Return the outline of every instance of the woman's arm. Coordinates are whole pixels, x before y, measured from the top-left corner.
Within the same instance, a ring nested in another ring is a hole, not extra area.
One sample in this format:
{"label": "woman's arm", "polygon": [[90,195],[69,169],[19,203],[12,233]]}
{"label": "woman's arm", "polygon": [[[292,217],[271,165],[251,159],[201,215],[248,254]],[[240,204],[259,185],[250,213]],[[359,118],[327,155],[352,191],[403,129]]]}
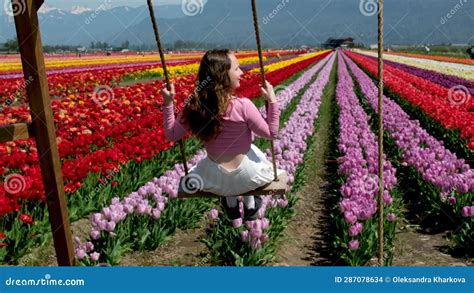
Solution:
{"label": "woman's arm", "polygon": [[173,104],[169,105],[164,105],[163,109],[164,129],[166,138],[171,141],[176,141],[182,138],[187,133],[188,129],[187,125],[181,123],[181,113],[179,113],[177,118],[175,119],[174,109],[174,105]]}
{"label": "woman's arm", "polygon": [[171,141],[176,141],[180,139],[185,135],[188,130],[187,126],[181,123],[182,117],[182,111],[175,120],[173,100],[175,95],[175,89],[174,84],[171,84],[169,90],[164,86],[161,91],[163,96],[164,102],[163,111],[164,129],[166,138]]}
{"label": "woman's arm", "polygon": [[247,122],[248,127],[257,135],[261,137],[269,139],[277,137],[279,128],[280,111],[279,102],[269,102],[269,105],[267,113],[267,119],[265,120],[253,102],[248,99],[244,99],[244,116]]}

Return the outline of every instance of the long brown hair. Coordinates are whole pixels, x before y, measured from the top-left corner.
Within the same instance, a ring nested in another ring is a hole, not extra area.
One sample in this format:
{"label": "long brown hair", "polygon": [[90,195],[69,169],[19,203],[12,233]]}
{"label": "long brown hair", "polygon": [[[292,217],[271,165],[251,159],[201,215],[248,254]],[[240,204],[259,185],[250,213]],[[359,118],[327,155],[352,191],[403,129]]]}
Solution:
{"label": "long brown hair", "polygon": [[231,84],[228,72],[231,67],[231,61],[228,55],[232,53],[229,49],[223,49],[219,50],[211,50],[206,52],[202,59],[199,67],[195,90],[188,100],[184,107],[182,117],[184,122],[188,124],[192,133],[198,137],[201,141],[207,141],[216,138],[222,130],[222,122],[220,118],[226,112],[229,102],[229,97],[232,92]]}

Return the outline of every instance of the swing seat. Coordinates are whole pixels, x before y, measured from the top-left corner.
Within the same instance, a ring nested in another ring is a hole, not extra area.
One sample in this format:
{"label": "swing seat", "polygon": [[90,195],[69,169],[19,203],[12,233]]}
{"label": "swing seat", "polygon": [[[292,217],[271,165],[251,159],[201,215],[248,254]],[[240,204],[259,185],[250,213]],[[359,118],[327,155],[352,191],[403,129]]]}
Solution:
{"label": "swing seat", "polygon": [[[285,172],[283,172],[276,181],[273,181],[267,184],[252,191],[238,195],[241,196],[268,195],[274,195],[283,196],[287,192],[288,180],[288,174]],[[214,194],[209,192],[205,192],[198,190],[195,192],[186,192],[184,188],[185,184],[186,176],[181,177],[178,191],[178,195],[177,195],[179,199],[191,198],[204,197],[220,197],[220,195]]]}

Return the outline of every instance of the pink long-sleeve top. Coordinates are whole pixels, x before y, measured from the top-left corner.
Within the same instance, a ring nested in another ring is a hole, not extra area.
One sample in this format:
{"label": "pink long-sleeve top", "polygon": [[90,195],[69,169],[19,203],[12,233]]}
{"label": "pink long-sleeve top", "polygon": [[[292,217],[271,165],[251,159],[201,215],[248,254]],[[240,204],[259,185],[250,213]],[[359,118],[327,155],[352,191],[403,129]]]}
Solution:
{"label": "pink long-sleeve top", "polygon": [[[246,98],[233,97],[229,103],[228,109],[222,119],[223,128],[221,133],[214,139],[203,143],[208,154],[214,157],[225,155],[235,155],[249,152],[252,141],[252,132],[261,137],[269,139],[274,138],[278,135],[280,113],[279,102],[269,103],[266,121],[252,101]],[[168,140],[175,141],[179,140],[189,131],[189,127],[185,124],[181,123],[181,114],[180,112],[175,120],[174,105],[164,106],[164,125],[165,135]]]}

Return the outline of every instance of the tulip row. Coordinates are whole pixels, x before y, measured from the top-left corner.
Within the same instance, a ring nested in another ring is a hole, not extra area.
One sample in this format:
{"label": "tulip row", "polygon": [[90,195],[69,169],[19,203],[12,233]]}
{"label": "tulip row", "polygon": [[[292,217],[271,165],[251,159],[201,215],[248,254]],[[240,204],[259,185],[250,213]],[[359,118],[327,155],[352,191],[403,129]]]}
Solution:
{"label": "tulip row", "polygon": [[[292,64],[309,59],[313,58],[319,55],[328,53],[331,50],[323,50],[325,51],[321,51],[313,53],[306,54],[289,60],[285,60],[268,65],[264,67],[265,72],[271,72],[291,65]],[[260,68],[256,68],[252,70],[250,71],[252,72],[259,72]]]}
{"label": "tulip row", "polygon": [[[400,167],[407,167],[406,179],[418,193],[408,193],[417,198],[410,198],[415,202],[421,202],[425,212],[433,216],[425,218],[434,222],[438,226],[450,226],[456,230],[454,239],[464,239],[455,243],[460,247],[473,247],[474,232],[473,219],[465,217],[471,214],[466,212],[466,207],[472,206],[474,195],[474,171],[463,159],[459,159],[444,147],[442,142],[437,140],[420,127],[419,122],[411,119],[396,103],[384,96],[384,127],[388,132],[392,141],[401,152],[396,159],[401,162],[397,168],[400,173]],[[371,109],[376,112],[378,101],[377,88],[371,79],[348,57],[344,56],[363,93]]]}
{"label": "tulip row", "polygon": [[[45,59],[45,64],[47,69],[83,68],[93,68],[97,66],[102,66],[106,64],[111,64],[124,65],[133,63],[154,62],[159,61],[159,55],[155,54],[121,54],[118,56],[96,56],[68,57],[66,58],[61,56],[47,57]],[[4,74],[21,71],[21,63],[19,58],[0,58],[0,73]],[[168,61],[191,59],[198,61],[203,55],[202,51],[195,54],[166,54],[164,58]],[[236,53],[236,58],[247,58],[251,57],[256,58],[257,54],[256,52],[250,52],[246,53]],[[279,51],[277,52],[272,52],[264,53],[264,57],[273,56],[277,54],[281,55],[293,54],[293,51]]]}
{"label": "tulip row", "polygon": [[[474,101],[470,101],[469,94],[466,97],[463,92],[451,91],[441,86],[416,76],[387,65],[384,68],[384,82],[387,87],[402,98],[422,109],[425,113],[449,130],[459,130],[459,138],[467,140],[467,148],[474,149],[474,113],[469,111],[474,105]],[[377,63],[362,55],[353,53],[346,54],[373,75],[377,75]]]}
{"label": "tulip row", "polygon": [[427,70],[404,64],[386,60],[385,63],[393,67],[427,80],[440,85],[448,89],[457,86],[464,86],[468,90],[471,95],[474,95],[474,82],[467,81],[458,77],[440,73],[438,72]]}
{"label": "tulip row", "polygon": [[[456,63],[442,62],[433,60],[391,55],[384,55],[384,59],[392,61],[417,67],[418,68],[430,70],[449,75],[455,76],[466,80],[473,81],[474,79],[474,72],[471,65],[457,64]],[[365,51],[361,51],[364,55],[368,55],[374,57],[378,55],[375,53]]]}
{"label": "tulip row", "polygon": [[387,53],[389,55],[403,56],[416,58],[433,60],[445,62],[457,63],[470,65],[474,65],[474,60],[473,60],[466,58],[459,58],[446,56],[434,55],[419,54],[411,53],[393,52]]}
{"label": "tulip row", "polygon": [[[376,254],[378,246],[377,237],[377,197],[379,192],[378,167],[378,147],[376,138],[369,125],[369,117],[360,105],[358,98],[354,91],[354,84],[342,57],[338,53],[338,81],[336,89],[336,98],[339,109],[338,127],[339,131],[338,148],[341,155],[338,159],[339,168],[338,172],[341,176],[342,185],[340,189],[342,197],[339,204],[341,214],[336,217],[336,227],[338,227],[336,242],[342,258],[350,265],[364,265]],[[384,237],[388,256],[392,254],[393,239],[395,235],[395,218],[399,208],[397,204],[399,200],[394,201],[391,195],[396,194],[394,188],[397,183],[396,170],[383,154],[383,175],[384,189],[383,194],[384,212],[386,216]]]}
{"label": "tulip row", "polygon": [[[200,64],[198,62],[182,66],[177,66],[167,67],[168,74],[172,77],[183,75],[193,74],[197,73]],[[147,78],[149,79],[154,78],[159,78],[164,76],[163,68],[159,67],[157,68],[149,69],[126,76],[124,80],[135,80]],[[259,61],[258,57],[250,57],[246,58],[239,59],[239,64],[242,65],[253,64],[257,64]],[[263,58],[263,60],[267,61],[267,58]]]}
{"label": "tulip row", "polygon": [[[171,227],[180,226],[173,222],[179,221],[178,213],[184,213],[184,207],[188,215],[184,221],[191,222],[189,214],[202,214],[201,208],[203,204],[198,200],[179,201],[175,200],[180,177],[184,175],[182,164],[176,164],[173,170],[165,172],[163,176],[154,179],[140,188],[137,192],[133,192],[121,201],[114,199],[111,206],[103,209],[101,213],[94,214],[91,219],[93,228],[90,234],[90,244],[79,244],[76,248],[76,253],[79,259],[82,259],[84,264],[95,261],[96,253],[100,253],[99,258],[103,261],[113,264],[119,263],[119,255],[109,253],[117,245],[121,246],[120,250],[125,251],[124,247],[140,249],[152,249],[164,241],[163,237],[153,235],[170,234],[175,230]],[[296,91],[302,88],[311,77],[321,66],[322,61],[288,86],[289,90]],[[138,234],[133,238],[142,239],[152,238],[148,245],[137,246],[130,236],[130,231],[142,231],[150,237]],[[205,151],[201,150],[188,162],[188,166],[193,166],[200,160],[205,157]],[[286,90],[278,94],[279,99],[286,98],[283,108],[287,105],[292,97],[288,95]],[[95,245],[95,252],[86,247],[92,247],[91,243]]]}

